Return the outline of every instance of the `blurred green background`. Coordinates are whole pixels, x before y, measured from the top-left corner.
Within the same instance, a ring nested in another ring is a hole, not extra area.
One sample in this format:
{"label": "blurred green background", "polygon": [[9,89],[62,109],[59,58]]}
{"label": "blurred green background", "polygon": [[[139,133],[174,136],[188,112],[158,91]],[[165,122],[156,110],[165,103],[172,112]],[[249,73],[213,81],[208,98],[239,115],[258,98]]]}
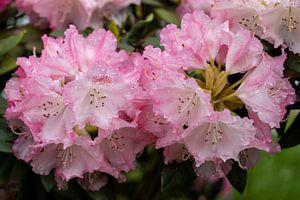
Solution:
{"label": "blurred green background", "polygon": [[296,147],[285,149],[281,152],[273,156],[271,156],[265,153],[262,153],[262,158],[257,167],[253,169],[248,171],[248,176],[247,185],[244,193],[241,195],[234,191],[234,200],[296,200],[300,199],[300,146],[296,146]]}

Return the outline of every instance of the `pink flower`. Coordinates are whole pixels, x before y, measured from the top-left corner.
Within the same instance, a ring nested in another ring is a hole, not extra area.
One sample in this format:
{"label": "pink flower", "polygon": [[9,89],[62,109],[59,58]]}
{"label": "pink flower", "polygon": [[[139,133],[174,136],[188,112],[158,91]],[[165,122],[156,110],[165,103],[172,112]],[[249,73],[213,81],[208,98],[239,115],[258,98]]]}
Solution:
{"label": "pink flower", "polygon": [[82,177],[84,173],[88,172],[92,172],[99,168],[102,164],[102,167],[105,163],[100,164],[100,159],[95,157],[92,148],[88,144],[88,138],[82,137],[70,146],[66,146],[66,147],[62,144],[51,144],[40,147],[40,152],[33,156],[31,164],[34,172],[43,175],[48,175],[52,169],[55,169],[55,174],[63,179],[67,181],[75,177]]}
{"label": "pink flower", "polygon": [[273,58],[267,55],[265,55],[261,63],[258,65],[256,69],[251,72],[249,72],[246,78],[238,89],[237,92],[238,97],[254,112],[256,112],[260,120],[268,124],[272,127],[280,127],[280,122],[283,118],[286,112],[285,107],[290,104],[293,104],[295,100],[295,94],[294,90],[290,84],[287,79],[282,79],[283,73],[283,64],[285,60],[286,56],[284,55],[277,57]]}
{"label": "pink flower", "polygon": [[113,119],[118,117],[118,112],[127,108],[129,102],[134,98],[134,90],[137,86],[123,79],[119,72],[111,69],[107,66],[100,64],[99,68],[88,73],[85,77],[81,77],[77,80],[75,80],[66,85],[64,89],[65,101],[71,108],[74,114],[75,120],[79,127],[84,127],[88,123],[92,124],[95,126],[107,129],[111,127]]}
{"label": "pink flower", "polygon": [[11,0],[1,0],[0,3],[0,12],[6,8],[11,2]]}
{"label": "pink flower", "polygon": [[[137,155],[141,153],[144,148],[147,144],[152,143],[153,139],[152,135],[146,134],[135,128],[125,127],[111,132],[107,132],[110,134],[104,137],[101,141],[97,142],[95,152],[100,155],[104,154],[104,159],[114,167],[116,167],[119,171],[126,172],[131,171],[134,167],[134,162]],[[117,174],[121,180],[120,174]],[[104,134],[106,133],[101,133]]]}
{"label": "pink flower", "polygon": [[246,118],[241,118],[236,116],[232,116],[228,110],[226,110],[220,113],[216,113],[205,122],[201,123],[198,127],[192,129],[184,139],[184,143],[190,153],[194,158],[197,166],[203,163],[207,160],[213,160],[217,158],[221,159],[225,162],[226,160],[231,159],[238,160],[238,156],[239,152],[245,149],[245,147],[250,145],[255,140],[256,128],[252,125],[252,121]]}
{"label": "pink flower", "polygon": [[[146,145],[153,142],[154,138],[151,133],[146,134],[137,129],[137,117],[140,111],[138,104],[138,92],[143,91],[138,82],[142,70],[141,66],[146,62],[140,54],[136,53],[129,55],[124,51],[117,51],[117,44],[116,39],[111,33],[101,29],[95,31],[85,38],[79,34],[75,27],[71,26],[65,33],[65,38],[53,38],[44,36],[43,41],[45,46],[40,57],[35,55],[28,58],[19,58],[18,63],[20,67],[17,72],[18,77],[12,78],[7,84],[5,91],[8,102],[8,106],[5,117],[10,121],[12,130],[19,136],[13,147],[15,156],[31,164],[35,173],[46,175],[54,170],[58,186],[62,189],[66,188],[69,180],[76,177],[85,188],[95,191],[106,184],[106,174],[112,175],[120,181],[126,180],[123,173],[133,169],[135,165],[135,159],[143,150]],[[88,185],[85,180],[88,175],[95,186]],[[99,173],[103,178],[97,178]]]}
{"label": "pink flower", "polygon": [[264,38],[274,43],[275,48],[282,45],[289,47],[294,53],[300,53],[300,44],[299,46],[300,39],[299,34],[300,36],[300,13],[299,15],[300,9],[300,3],[296,4],[297,3],[293,4],[294,1],[288,1],[290,2],[285,4],[283,3],[278,5],[262,14],[262,18],[261,25],[265,28],[265,33]]}
{"label": "pink flower", "polygon": [[180,4],[177,9],[177,13],[182,17],[183,16],[187,13],[191,13],[195,10],[204,10],[205,12],[205,13],[209,14],[213,1],[214,0],[182,0]]}
{"label": "pink flower", "polygon": [[[43,36],[44,49],[42,53],[41,57],[30,56],[29,58],[19,58],[17,62],[21,67],[27,76],[35,76],[38,74],[42,74],[61,81],[64,84],[75,79],[79,74],[88,72],[91,69],[100,64],[113,65],[111,66],[119,67],[122,63],[128,59],[128,55],[123,51],[116,51],[117,45],[117,41],[113,34],[102,29],[97,30],[92,33],[86,38],[79,34],[74,26],[71,26],[65,33],[66,37],[65,39],[61,38],[56,39],[45,36]],[[38,65],[40,70],[36,70]]]}
{"label": "pink flower", "polygon": [[48,24],[53,29],[62,29],[67,28],[69,24],[73,24],[77,26],[80,31],[92,25],[95,28],[102,26],[103,17],[108,15],[108,13],[113,14],[117,11],[127,6],[132,3],[138,4],[140,2],[137,0],[125,0],[121,1],[117,0],[105,0],[107,1],[99,0],[56,0],[52,1],[48,0],[41,1],[33,0],[17,0],[17,6],[19,10],[24,12],[29,15],[33,23],[38,26],[45,26]]}
{"label": "pink flower", "polygon": [[291,49],[295,53],[300,53],[299,38],[299,28],[300,18],[299,14],[300,4],[298,0],[288,0],[276,1],[272,0],[260,1],[242,0],[244,1],[236,0],[216,1],[210,0],[202,1],[190,0],[182,1],[182,2],[178,8],[178,11],[181,16],[186,13],[191,13],[196,10],[202,10],[219,20],[223,22],[228,20],[232,30],[236,30],[243,27],[251,31],[261,38],[265,39],[274,44],[275,47],[282,45]]}
{"label": "pink flower", "polygon": [[62,29],[67,27],[71,23],[75,25],[80,29],[84,29],[89,25],[91,17],[93,12],[96,7],[96,0],[89,1],[85,0],[67,0],[57,1],[59,0],[52,1],[48,0],[44,1],[28,0],[17,0],[17,6],[20,11],[23,11],[30,16],[33,21],[39,23],[38,21],[42,20],[49,23],[50,27],[54,29]]}
{"label": "pink flower", "polygon": [[[177,127],[183,129],[183,127],[188,126],[194,127],[200,122],[202,118],[210,114],[211,110],[212,110],[209,101],[209,95],[201,90],[197,84],[194,80],[190,79],[185,80],[179,77],[176,77],[176,74],[173,74],[174,79],[161,81],[161,86],[153,89],[151,95],[154,102],[153,106],[156,113],[163,115],[166,119]],[[172,74],[168,75],[171,77]]]}
{"label": "pink flower", "polygon": [[[216,18],[212,19],[202,12],[196,11],[191,14],[183,15],[181,29],[173,25],[169,25],[160,32],[161,43],[164,50],[156,49],[150,46],[146,47],[143,55],[149,63],[144,65],[140,81],[144,90],[148,92],[152,106],[144,107],[140,115],[140,127],[153,134],[157,137],[156,148],[164,148],[165,162],[194,160],[197,168],[208,162],[214,162],[215,168],[220,168],[220,163],[224,163],[234,160],[242,163],[245,168],[252,167],[256,160],[255,151],[262,150],[273,153],[279,150],[278,146],[273,144],[271,138],[271,127],[276,126],[283,119],[286,105],[294,103],[294,92],[289,82],[282,78],[283,64],[285,57],[273,58],[265,54],[261,43],[249,30],[231,27],[228,21],[223,22]],[[239,113],[245,108],[243,112],[249,117],[241,117],[233,113]],[[215,174],[221,176],[229,172],[218,170]],[[249,153],[249,160],[245,155]],[[272,91],[267,90],[270,86]]]}

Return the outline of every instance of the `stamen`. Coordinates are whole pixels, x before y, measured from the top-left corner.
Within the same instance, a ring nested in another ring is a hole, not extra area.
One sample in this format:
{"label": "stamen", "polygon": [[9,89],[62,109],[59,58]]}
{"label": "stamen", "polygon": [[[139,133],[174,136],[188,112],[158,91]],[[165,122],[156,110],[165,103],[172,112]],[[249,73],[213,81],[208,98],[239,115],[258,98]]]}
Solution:
{"label": "stamen", "polygon": [[151,72],[151,73],[150,75],[146,69],[144,72],[144,73],[146,76],[147,77],[150,79],[155,81],[156,79],[156,73],[155,72]]}
{"label": "stamen", "polygon": [[107,97],[108,96],[106,96],[102,94],[101,94],[99,90],[95,88],[93,88],[90,90],[89,99],[89,103],[90,105],[94,105],[96,109],[97,108],[101,108],[99,107],[103,108],[105,105],[105,101]]}
{"label": "stamen", "polygon": [[186,114],[189,115],[196,105],[198,99],[197,97],[197,93],[193,93],[192,96],[191,98],[191,95],[190,95],[186,97],[179,97],[178,100],[179,102],[177,108],[179,114],[186,110]]}
{"label": "stamen", "polygon": [[256,29],[258,26],[258,22],[259,16],[257,15],[253,15],[255,16],[251,16],[246,18],[242,18],[240,22],[238,23],[244,26],[248,29],[252,31]]}
{"label": "stamen", "polygon": [[33,56],[36,57],[36,49],[37,49],[34,45],[33,50]]}
{"label": "stamen", "polygon": [[108,140],[112,148],[122,152],[123,150],[124,152],[125,144],[125,137],[120,135],[117,131],[116,131],[112,133],[110,137],[108,137]]}
{"label": "stamen", "polygon": [[297,28],[297,24],[300,23],[294,19],[292,11],[292,7],[289,7],[288,14],[288,16],[284,18],[282,18],[283,24],[282,23],[283,27],[286,27],[289,32],[291,32]]}
{"label": "stamen", "polygon": [[280,91],[282,87],[282,83],[281,83],[279,84],[278,84],[274,86],[267,86],[267,91],[268,95],[273,96],[275,95]]}
{"label": "stamen", "polygon": [[181,158],[183,161],[187,161],[187,160],[191,159],[191,155],[188,151],[188,150],[184,145],[182,148]]}
{"label": "stamen", "polygon": [[177,32],[175,34],[176,36],[176,40],[179,45],[179,46],[183,48],[184,46],[184,44],[179,41],[179,36],[181,35]]}
{"label": "stamen", "polygon": [[209,124],[209,127],[207,133],[206,132],[205,142],[209,142],[207,141],[211,140],[212,144],[216,144],[222,140],[222,136],[223,132],[218,124],[219,123],[211,123],[213,124]]}
{"label": "stamen", "polygon": [[74,147],[72,146],[65,149],[63,149],[63,145],[62,145],[58,148],[59,152],[57,156],[57,159],[60,159],[61,162],[63,167],[64,168],[72,164],[73,160],[75,156],[74,155]]}
{"label": "stamen", "polygon": [[49,118],[58,116],[62,111],[64,107],[64,105],[62,99],[55,99],[54,101],[48,100],[50,101],[43,102],[41,106],[39,106],[40,111],[41,109],[42,114],[45,118]]}

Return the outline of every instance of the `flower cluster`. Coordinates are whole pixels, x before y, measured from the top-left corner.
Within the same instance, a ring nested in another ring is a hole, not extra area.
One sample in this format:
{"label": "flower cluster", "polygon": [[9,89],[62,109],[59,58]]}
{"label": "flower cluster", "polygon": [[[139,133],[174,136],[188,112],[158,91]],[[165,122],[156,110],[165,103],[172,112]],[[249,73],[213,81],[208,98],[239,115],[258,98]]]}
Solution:
{"label": "flower cluster", "polygon": [[141,59],[138,54],[129,55],[124,51],[116,51],[117,40],[110,32],[100,29],[95,31],[86,38],[78,34],[76,28],[72,26],[65,33],[65,38],[54,39],[46,36],[43,37],[44,49],[40,57],[35,55],[28,58],[19,58],[17,62],[20,66],[16,73],[18,77],[10,79],[5,89],[8,102],[8,108],[5,115],[12,130],[19,136],[13,147],[14,153],[18,158],[30,163],[37,174],[47,175],[54,169],[59,188],[64,188],[66,182],[72,178],[77,177],[79,182],[84,187],[91,190],[97,190],[106,183],[108,174],[118,178],[121,182],[125,177],[121,174],[130,170],[134,167],[134,162],[136,157],[148,143],[151,143],[153,136],[142,133],[137,127],[138,106],[134,105],[136,95],[140,88],[137,75],[131,73],[136,71],[137,65]]}
{"label": "flower cluster", "polygon": [[146,145],[154,143],[157,148],[164,148],[165,163],[174,161],[179,162],[190,160],[194,161],[195,172],[201,176],[224,176],[230,169],[234,160],[242,167],[247,168],[254,166],[258,158],[258,149],[272,153],[279,150],[279,146],[272,143],[271,128],[278,127],[286,112],[285,107],[295,102],[295,92],[287,79],[283,78],[283,66],[286,56],[271,57],[264,52],[261,42],[248,30],[238,27],[232,27],[230,21],[212,18],[201,11],[197,11],[184,15],[180,28],[170,24],[160,32],[162,49],[147,46],[143,54],[118,51],[116,39],[111,33],[101,29],[95,31],[85,38],[79,34],[73,25],[65,33],[65,38],[43,37],[44,49],[39,57],[35,54],[27,58],[19,58],[17,62],[20,67],[16,73],[17,77],[10,79],[5,88],[8,105],[5,116],[9,121],[11,129],[19,136],[13,147],[14,153],[18,158],[30,163],[36,173],[46,175],[53,171],[60,188],[65,188],[67,181],[75,177],[85,189],[97,190],[107,182],[107,175],[111,175],[121,181],[125,180],[123,173],[134,168],[134,161]]}
{"label": "flower cluster", "polygon": [[251,0],[222,0],[224,1],[216,0],[183,0],[178,9],[178,14],[183,15],[189,13],[195,10],[202,10],[214,17],[224,22],[228,20],[231,28],[236,30],[241,26],[248,29],[261,38],[273,43],[276,48],[281,45],[289,47],[294,53],[300,53],[300,1],[298,0],[259,0],[255,1]]}
{"label": "flower cluster", "polygon": [[139,4],[141,0],[45,0],[41,1],[29,0],[17,0],[16,3],[19,10],[24,12],[29,15],[31,20],[35,25],[43,27],[49,24],[51,28],[56,29],[61,29],[65,28],[70,24],[74,24],[78,29],[82,30],[90,26],[94,28],[102,27],[102,22],[104,17],[111,17],[119,11],[124,8],[131,4]]}
{"label": "flower cluster", "polygon": [[271,153],[279,150],[279,146],[272,144],[271,128],[278,127],[286,112],[285,106],[293,103],[295,99],[294,91],[287,79],[283,79],[283,64],[286,57],[284,53],[277,57],[271,57],[263,52],[263,47],[259,40],[252,35],[250,31],[244,29],[232,30],[228,21],[222,23],[217,19],[212,19],[201,11],[196,11],[192,14],[187,14],[183,17],[180,29],[173,25],[169,25],[161,31],[160,37],[164,51],[150,46],[145,49],[144,54],[149,64],[144,69],[143,77],[141,81],[144,88],[151,97],[153,110],[148,116],[146,129],[158,137],[156,144],[158,148],[165,148],[164,153],[166,162],[177,161],[194,160],[196,171],[206,168],[210,168],[210,173],[205,171],[204,175],[224,175],[232,160],[238,161],[240,165],[245,168],[251,167],[257,159],[257,149],[264,150]]}

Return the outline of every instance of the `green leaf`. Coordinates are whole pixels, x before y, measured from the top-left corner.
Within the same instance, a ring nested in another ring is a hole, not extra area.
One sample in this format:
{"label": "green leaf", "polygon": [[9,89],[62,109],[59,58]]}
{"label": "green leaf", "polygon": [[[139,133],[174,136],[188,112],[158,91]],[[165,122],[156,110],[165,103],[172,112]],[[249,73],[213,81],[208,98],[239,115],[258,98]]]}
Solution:
{"label": "green leaf", "polygon": [[117,25],[113,19],[112,22],[111,20],[108,26],[108,30],[112,32],[117,39],[118,43],[120,40],[120,35]]}
{"label": "green leaf", "polygon": [[155,37],[148,37],[144,39],[143,45],[144,47],[148,45],[151,45],[155,47],[162,48],[160,45],[160,41],[159,37],[153,36]]}
{"label": "green leaf", "polygon": [[300,72],[300,56],[297,54],[291,53],[293,52],[288,52],[286,61],[285,62],[285,66],[290,69],[297,72]]}
{"label": "green leaf", "polygon": [[247,171],[239,167],[238,163],[236,161],[232,166],[232,168],[230,172],[226,175],[227,178],[231,184],[238,192],[242,194],[245,189],[247,181]]}
{"label": "green leaf", "polygon": [[300,109],[294,109],[296,110],[291,110],[288,117],[286,124],[284,128],[284,129],[285,134],[296,119],[300,112]]}
{"label": "green leaf", "polygon": [[153,11],[162,19],[169,23],[172,23],[177,25],[178,27],[180,24],[180,18],[174,13],[170,11],[163,8],[158,8]]}
{"label": "green leaf", "polygon": [[136,49],[134,47],[128,44],[123,43],[119,43],[121,44],[118,44],[118,48],[121,49],[126,50],[128,52],[132,52]]}
{"label": "green leaf", "polygon": [[1,60],[0,65],[0,75],[2,75],[17,68],[16,59],[17,58],[10,56],[12,55],[7,55]]}
{"label": "green leaf", "polygon": [[145,4],[152,6],[161,7],[164,5],[159,1],[157,0],[142,0],[142,3]]}
{"label": "green leaf", "polygon": [[54,178],[53,175],[49,175],[47,176],[41,176],[41,181],[46,191],[49,192],[55,187],[56,183]]}
{"label": "green leaf", "polygon": [[12,134],[9,130],[7,126],[7,124],[5,120],[5,118],[4,120],[1,116],[0,119],[0,141],[5,142],[10,142],[14,140],[15,139],[15,135]]}
{"label": "green leaf", "polygon": [[176,188],[186,187],[190,187],[193,183],[196,177],[191,162],[186,162],[182,163],[176,163],[165,166],[163,170],[162,169],[161,180],[161,191],[164,191]]}
{"label": "green leaf", "polygon": [[0,94],[0,116],[2,116],[5,112],[6,108],[7,104],[6,106],[6,101]]}
{"label": "green leaf", "polygon": [[146,17],[147,18],[143,20],[139,20],[130,30],[125,36],[122,41],[121,43],[126,44],[131,44],[136,42],[140,40],[146,36],[151,30],[152,29],[150,25],[154,18],[154,16],[152,13]]}
{"label": "green leaf", "polygon": [[57,31],[52,31],[49,35],[49,36],[54,37],[64,37],[64,30],[55,30]]}
{"label": "green leaf", "polygon": [[281,137],[278,143],[280,144],[281,148],[286,148],[293,147],[299,144],[300,144],[299,123],[300,125],[300,115],[296,115],[298,116],[295,118],[293,123],[289,127],[285,134]]}
{"label": "green leaf", "polygon": [[11,174],[11,173],[13,169],[14,162],[14,158],[10,155],[5,155],[4,157],[0,157],[1,160],[0,165],[0,186],[2,186],[6,185],[9,181]]}
{"label": "green leaf", "polygon": [[0,56],[2,56],[6,54],[13,49],[13,48],[17,46],[20,41],[21,41],[24,36],[24,34],[27,32],[24,30],[22,31],[21,31],[14,35],[7,38],[3,39],[0,40]]}
{"label": "green leaf", "polygon": [[8,153],[12,153],[12,144],[6,141],[0,141],[0,152]]}
{"label": "green leaf", "polygon": [[94,192],[90,192],[88,193],[90,197],[94,200],[114,200],[116,199],[115,194],[113,191],[110,183],[109,183],[104,187],[99,190],[101,191]]}

